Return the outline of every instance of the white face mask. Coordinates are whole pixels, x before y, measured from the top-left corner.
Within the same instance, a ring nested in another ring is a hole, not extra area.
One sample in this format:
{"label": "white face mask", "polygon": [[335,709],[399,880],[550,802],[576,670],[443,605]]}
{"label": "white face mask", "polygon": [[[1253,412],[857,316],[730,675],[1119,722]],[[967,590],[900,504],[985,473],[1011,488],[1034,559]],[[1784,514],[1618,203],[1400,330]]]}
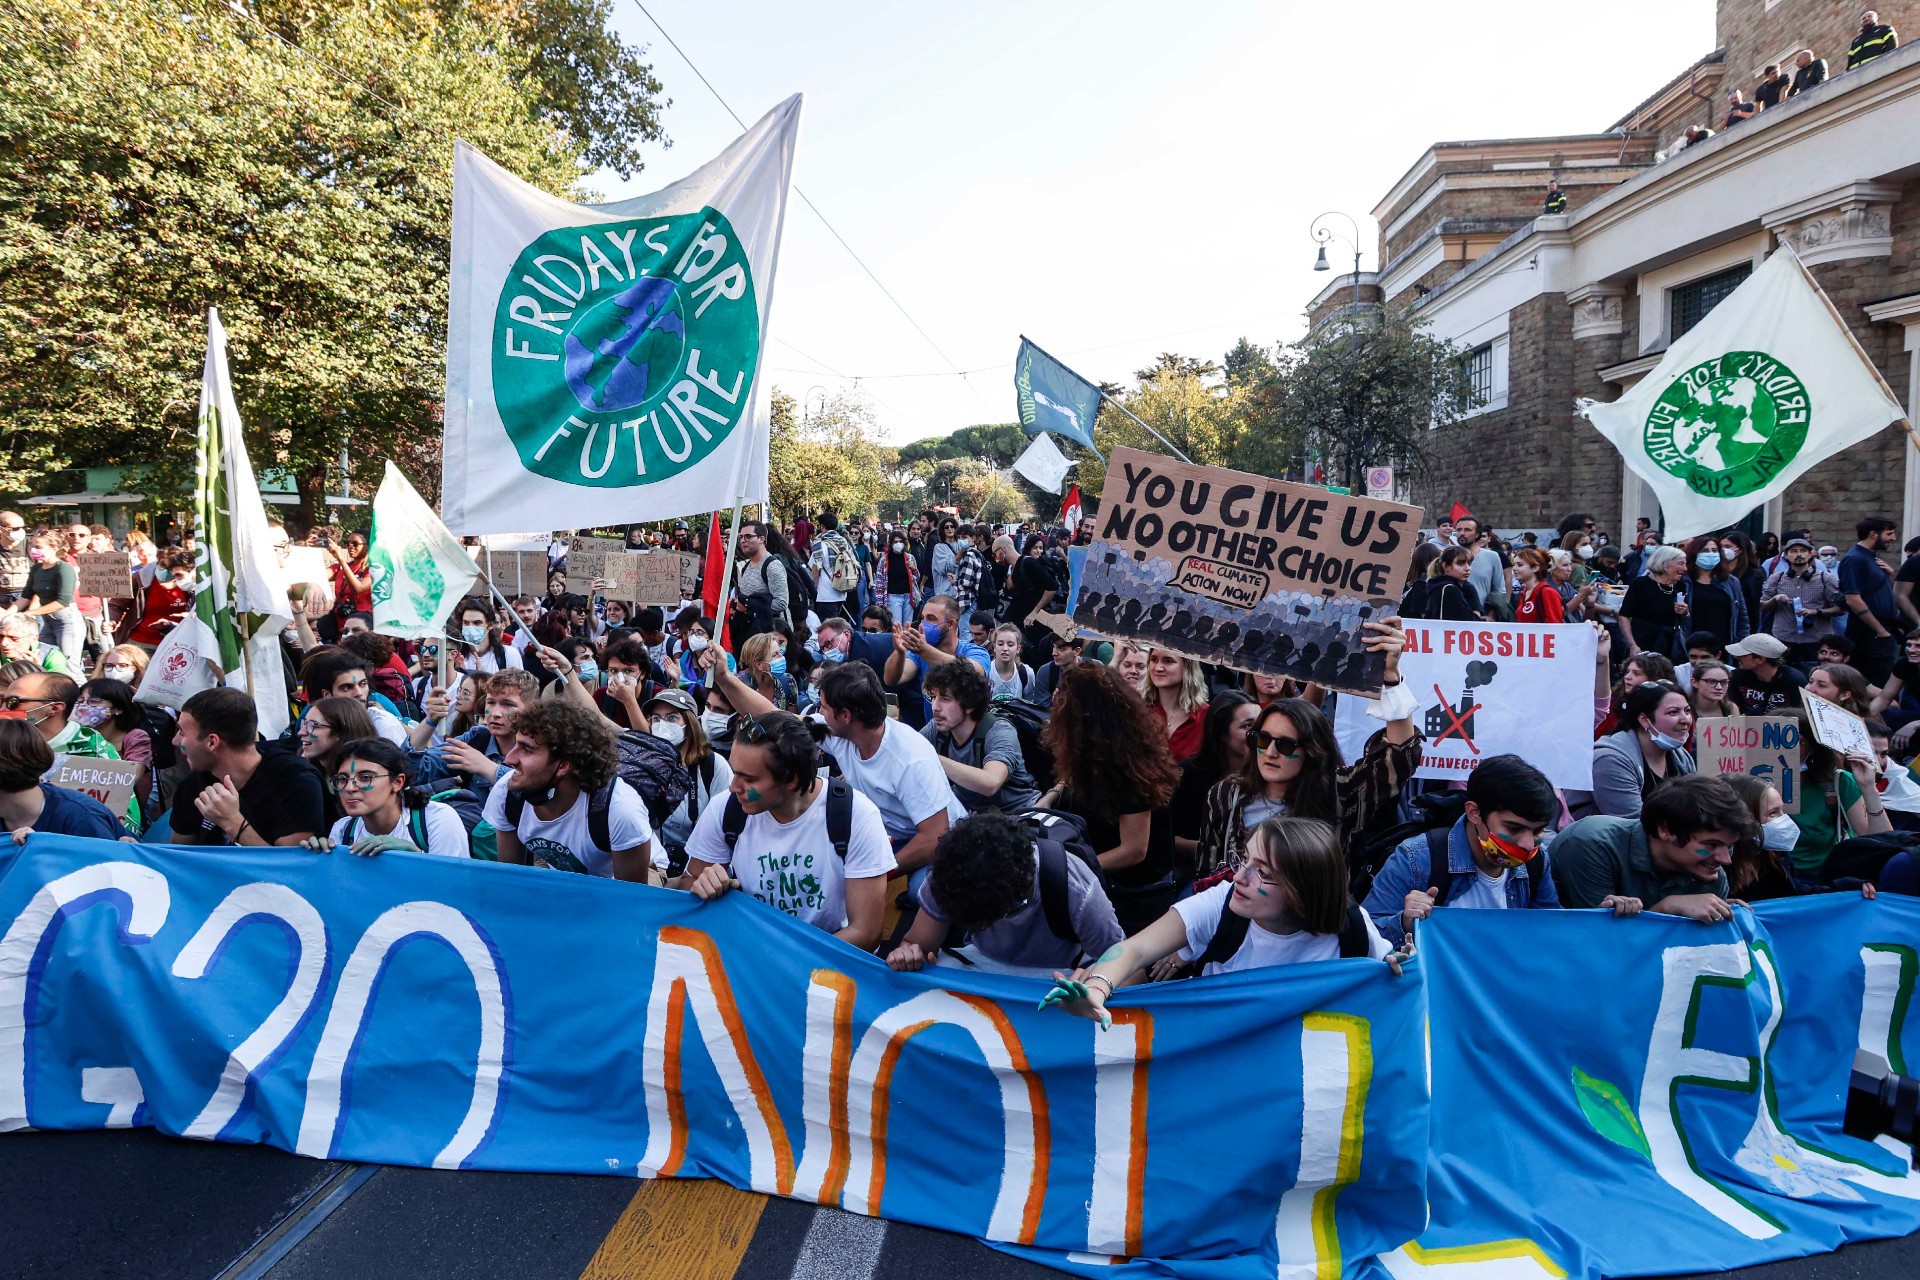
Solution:
{"label": "white face mask", "polygon": [[710,642],[706,636],[694,635],[689,637],[686,645],[691,653],[699,653],[705,650]]}
{"label": "white face mask", "polygon": [[701,713],[701,725],[711,739],[724,736],[728,730],[731,718],[728,714],[717,711],[708,711]]}
{"label": "white face mask", "polygon": [[679,745],[684,741],[685,729],[681,724],[675,721],[663,719],[656,719],[651,722],[651,734],[673,745]]}
{"label": "white face mask", "polygon": [[135,681],[135,669],[130,665],[109,665],[102,668],[103,678],[115,679],[131,684]]}
{"label": "white face mask", "polygon": [[903,552],[905,548],[904,542],[895,539],[891,544],[891,550],[895,553]]}
{"label": "white face mask", "polygon": [[1583,560],[1589,560],[1593,558],[1596,553],[1596,549],[1590,545],[1582,545],[1578,550],[1577,554]]}
{"label": "white face mask", "polygon": [[1793,817],[1783,813],[1762,824],[1762,844],[1765,849],[1774,852],[1789,852],[1796,846],[1799,836],[1799,829]]}

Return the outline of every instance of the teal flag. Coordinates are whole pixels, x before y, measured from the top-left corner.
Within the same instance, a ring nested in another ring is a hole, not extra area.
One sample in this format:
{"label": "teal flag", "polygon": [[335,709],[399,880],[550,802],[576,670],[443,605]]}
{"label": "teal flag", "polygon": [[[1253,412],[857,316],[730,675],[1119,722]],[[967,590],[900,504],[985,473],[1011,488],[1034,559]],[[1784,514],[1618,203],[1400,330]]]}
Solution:
{"label": "teal flag", "polygon": [[1021,425],[1029,435],[1048,433],[1060,435],[1095,450],[1092,432],[1101,397],[1098,386],[1067,368],[1023,336],[1016,362],[1016,387]]}

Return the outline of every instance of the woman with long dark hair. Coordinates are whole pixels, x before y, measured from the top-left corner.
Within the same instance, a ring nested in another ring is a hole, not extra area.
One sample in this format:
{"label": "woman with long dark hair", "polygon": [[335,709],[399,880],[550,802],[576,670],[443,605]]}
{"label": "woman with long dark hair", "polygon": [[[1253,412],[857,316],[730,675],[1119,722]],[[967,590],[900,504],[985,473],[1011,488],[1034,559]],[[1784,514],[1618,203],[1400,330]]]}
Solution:
{"label": "woman with long dark hair", "polygon": [[1168,807],[1179,780],[1179,771],[1167,747],[1165,731],[1137,692],[1108,665],[1082,662],[1063,671],[1043,738],[1053,758],[1057,783],[1040,804],[1079,816],[1111,886],[1110,896],[1123,929],[1136,932],[1162,915],[1184,887],[1175,878],[1173,839]]}
{"label": "woman with long dark hair", "polygon": [[1749,616],[1744,590],[1737,579],[1730,577],[1719,540],[1708,535],[1689,540],[1683,548],[1688,567],[1682,586],[1687,604],[1687,625],[1690,631],[1704,631],[1718,637],[1724,646],[1743,639],[1750,633]]}
{"label": "woman with long dark hair", "polygon": [[1366,648],[1386,654],[1385,689],[1368,714],[1386,720],[1385,728],[1371,737],[1359,761],[1345,765],[1327,716],[1305,699],[1282,699],[1263,709],[1248,732],[1249,759],[1238,775],[1226,777],[1211,789],[1197,851],[1198,886],[1231,874],[1244,859],[1247,835],[1269,816],[1284,815],[1317,819],[1331,824],[1343,844],[1397,804],[1400,791],[1420,763],[1422,736],[1412,717],[1418,705],[1400,680],[1398,660],[1405,642],[1399,618],[1367,623]]}
{"label": "woman with long dark hair", "polygon": [[1182,765],[1181,778],[1170,803],[1178,875],[1183,883],[1191,881],[1206,812],[1208,792],[1222,779],[1243,772],[1249,757],[1247,733],[1262,710],[1261,703],[1249,695],[1225,689],[1214,695],[1205,714],[1198,752]]}

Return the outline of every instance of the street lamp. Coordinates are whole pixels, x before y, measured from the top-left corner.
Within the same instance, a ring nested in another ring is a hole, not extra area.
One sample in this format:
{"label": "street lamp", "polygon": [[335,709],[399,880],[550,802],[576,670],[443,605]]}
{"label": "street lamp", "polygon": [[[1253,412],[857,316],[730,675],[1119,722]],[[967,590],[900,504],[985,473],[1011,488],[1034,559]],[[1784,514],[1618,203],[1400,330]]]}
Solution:
{"label": "street lamp", "polygon": [[[1353,319],[1356,326],[1359,320],[1361,247],[1357,222],[1349,215],[1335,210],[1319,214],[1310,225],[1310,235],[1320,245],[1314,271],[1329,271],[1330,267],[1327,256],[1327,243],[1333,240],[1343,241],[1354,250],[1353,286]],[[1333,228],[1322,225],[1323,221],[1333,218],[1344,218],[1354,230],[1350,238]],[[1357,346],[1357,328],[1354,332],[1354,341]]]}

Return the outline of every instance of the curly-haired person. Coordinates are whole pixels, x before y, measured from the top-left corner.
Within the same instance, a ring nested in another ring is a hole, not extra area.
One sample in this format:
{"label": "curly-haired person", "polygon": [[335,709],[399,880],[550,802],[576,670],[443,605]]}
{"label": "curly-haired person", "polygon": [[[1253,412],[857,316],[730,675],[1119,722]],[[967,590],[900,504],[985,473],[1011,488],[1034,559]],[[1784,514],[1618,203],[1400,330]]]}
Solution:
{"label": "curly-haired person", "polygon": [[496,830],[500,862],[539,866],[646,883],[651,867],[654,835],[640,794],[615,774],[618,760],[614,726],[597,712],[561,700],[542,700],[525,707],[512,720],[504,763],[512,772],[489,791],[484,817]]}

